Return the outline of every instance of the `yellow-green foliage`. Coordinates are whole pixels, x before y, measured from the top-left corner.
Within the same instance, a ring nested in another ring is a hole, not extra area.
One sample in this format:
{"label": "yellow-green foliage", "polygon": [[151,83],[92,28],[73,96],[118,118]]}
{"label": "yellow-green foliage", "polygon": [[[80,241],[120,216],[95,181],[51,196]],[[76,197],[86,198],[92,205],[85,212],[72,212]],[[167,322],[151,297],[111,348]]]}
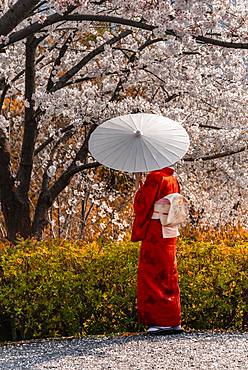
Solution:
{"label": "yellow-green foliage", "polygon": [[178,253],[181,297],[183,317],[184,321],[189,328],[204,329],[229,329],[244,330],[248,328],[247,324],[248,314],[248,281],[247,277],[248,265],[248,242],[240,242],[231,246],[223,245],[217,245],[210,242],[181,241]]}
{"label": "yellow-green foliage", "polygon": [[124,331],[136,327],[135,312],[135,289],[137,252],[137,246],[133,244],[103,245],[94,243],[87,245],[60,240],[40,242],[26,240],[20,242],[14,247],[6,247],[1,250],[0,259],[1,272],[0,277],[0,311],[9,317],[14,317],[17,330],[17,337],[22,338],[100,333],[107,332]]}
{"label": "yellow-green foliage", "polygon": [[[7,318],[11,321],[18,338],[25,338],[55,336],[68,336],[72,335],[135,331],[143,329],[137,323],[135,304],[136,276],[139,245],[129,242],[110,244],[93,243],[89,245],[78,242],[55,240],[39,242],[31,240],[21,241],[15,246],[0,245],[0,321]],[[248,247],[247,239],[241,238],[235,241],[229,240],[224,243],[186,239],[178,241],[178,264],[180,279],[183,325],[189,329],[227,329],[244,330],[247,317],[247,308],[246,304],[248,287],[246,273],[248,269],[247,253]]]}

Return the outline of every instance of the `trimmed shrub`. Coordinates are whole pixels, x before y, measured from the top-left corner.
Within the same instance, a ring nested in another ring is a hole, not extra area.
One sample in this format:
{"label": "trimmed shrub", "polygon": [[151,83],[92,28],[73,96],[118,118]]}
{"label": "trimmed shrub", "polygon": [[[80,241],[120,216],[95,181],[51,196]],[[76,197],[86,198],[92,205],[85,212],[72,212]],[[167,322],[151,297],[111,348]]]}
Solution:
{"label": "trimmed shrub", "polygon": [[222,329],[243,330],[247,329],[247,320],[248,308],[247,304],[248,290],[248,281],[247,277],[248,265],[248,259],[247,255],[248,247],[248,242],[240,242],[239,244],[230,246],[224,245],[218,245],[208,242],[188,242],[182,241],[178,249],[178,254],[182,312],[185,325],[189,328],[202,329]]}
{"label": "trimmed shrub", "polygon": [[[129,242],[110,244],[93,243],[89,244],[60,240],[38,242],[34,240],[20,240],[16,246],[4,245],[0,246],[0,323],[1,339],[17,339],[111,333],[143,330],[142,326],[137,323],[135,302],[136,286],[136,277],[139,245]],[[248,290],[246,274],[248,267],[247,252],[248,242],[243,238],[226,244],[189,240],[178,240],[178,265],[180,281],[183,325],[188,329],[222,329],[243,330],[247,329],[247,294]]]}
{"label": "trimmed shrub", "polygon": [[129,330],[133,329],[137,330],[135,304],[135,290],[136,270],[138,247],[133,244],[104,245],[93,243],[89,245],[60,240],[40,242],[32,240],[21,241],[14,247],[7,247],[2,249],[0,255],[0,311],[4,317],[8,317],[15,321],[16,339],[53,336],[68,336],[80,334],[95,334]]}

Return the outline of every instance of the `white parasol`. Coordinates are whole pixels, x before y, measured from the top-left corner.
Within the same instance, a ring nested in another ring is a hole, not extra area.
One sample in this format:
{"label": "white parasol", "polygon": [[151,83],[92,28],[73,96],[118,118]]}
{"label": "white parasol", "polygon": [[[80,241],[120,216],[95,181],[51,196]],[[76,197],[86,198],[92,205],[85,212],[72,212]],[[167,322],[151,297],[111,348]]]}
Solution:
{"label": "white parasol", "polygon": [[89,145],[89,150],[92,156],[98,161],[108,167],[119,170],[129,172],[147,172],[163,168],[172,165],[184,156],[188,149],[189,145],[189,137],[185,129],[177,122],[165,117],[153,114],[139,113],[120,116],[111,119],[98,126],[90,136]]}

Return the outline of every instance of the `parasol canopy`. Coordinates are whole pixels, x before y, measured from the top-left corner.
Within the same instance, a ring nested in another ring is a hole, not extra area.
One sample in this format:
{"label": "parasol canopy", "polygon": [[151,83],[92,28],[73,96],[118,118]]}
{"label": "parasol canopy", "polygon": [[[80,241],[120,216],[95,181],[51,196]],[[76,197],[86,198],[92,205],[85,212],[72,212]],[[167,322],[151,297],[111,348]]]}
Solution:
{"label": "parasol canopy", "polygon": [[89,150],[92,156],[99,162],[104,165],[113,169],[134,173],[137,172],[147,172],[167,167],[173,164],[183,157],[187,151],[190,143],[188,134],[181,124],[166,117],[158,115],[145,113],[138,113],[119,116],[108,120],[96,128],[91,135],[89,141]]}

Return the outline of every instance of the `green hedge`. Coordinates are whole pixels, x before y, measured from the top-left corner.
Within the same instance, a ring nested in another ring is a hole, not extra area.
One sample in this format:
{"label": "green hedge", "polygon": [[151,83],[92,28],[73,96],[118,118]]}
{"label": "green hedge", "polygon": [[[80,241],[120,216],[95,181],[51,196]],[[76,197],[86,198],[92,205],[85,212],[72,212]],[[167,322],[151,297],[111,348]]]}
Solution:
{"label": "green hedge", "polygon": [[[135,303],[136,277],[139,244],[128,242],[101,245],[96,243],[86,245],[81,243],[57,240],[39,242],[27,240],[21,241],[15,246],[2,245],[0,252],[0,334],[0,339],[19,339],[106,333],[138,331],[143,329],[137,322]],[[190,240],[181,240],[178,244],[178,267],[180,275],[180,282],[183,324],[186,329],[222,329],[245,330],[247,317],[247,296],[248,288],[245,273],[248,269],[247,253],[248,242],[244,240],[234,243],[230,246]]]}

